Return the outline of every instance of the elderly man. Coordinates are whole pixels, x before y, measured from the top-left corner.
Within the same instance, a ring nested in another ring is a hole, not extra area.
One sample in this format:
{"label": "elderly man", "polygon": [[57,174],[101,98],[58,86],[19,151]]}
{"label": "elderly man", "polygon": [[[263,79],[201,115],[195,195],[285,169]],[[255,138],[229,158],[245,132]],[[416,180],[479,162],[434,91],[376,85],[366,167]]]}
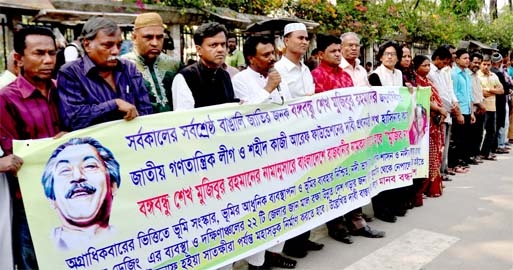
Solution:
{"label": "elderly man", "polygon": [[13,226],[14,230],[13,237],[15,262],[19,269],[37,269],[37,264],[20,192],[17,178],[14,177],[21,164],[21,160],[12,157],[12,140],[20,140],[46,138],[58,135],[60,131],[60,125],[55,85],[51,78],[56,60],[56,50],[55,37],[50,29],[30,26],[22,29],[14,35],[14,57],[21,70],[21,76],[0,91],[0,146],[3,151],[3,156],[10,158],[11,166],[9,180],[15,194],[13,198]]}
{"label": "elderly man", "polygon": [[134,25],[134,30],[132,35],[133,45],[133,51],[121,56],[135,63],[137,68],[142,74],[150,96],[150,101],[155,112],[163,112],[172,110],[171,91],[171,86],[173,78],[180,67],[180,62],[162,52],[164,41],[164,28],[161,16],[157,13],[144,13],[137,16]]}
{"label": "elderly man", "polygon": [[[294,98],[313,95],[315,91],[313,79],[309,69],[301,60],[308,48],[309,42],[308,34],[305,25],[301,23],[290,23],[285,26],[284,31],[284,41],[286,48],[285,54],[274,66],[281,76],[282,81],[287,85],[293,99]],[[287,255],[294,257],[301,258],[306,256],[309,250],[318,250],[322,249],[324,245],[309,240],[310,230],[304,233],[286,241],[283,252]]]}
{"label": "elderly man", "polygon": [[[273,40],[267,37],[258,36],[248,38],[244,45],[244,56],[249,67],[235,75],[232,80],[236,97],[247,103],[253,104],[268,103],[282,104],[291,98],[288,87],[281,79],[280,73],[272,68],[275,62]],[[268,269],[271,267],[290,268],[295,268],[296,261],[284,257],[279,253],[283,251],[284,242],[270,248],[266,251],[260,252],[246,258],[249,270]]]}
{"label": "elderly man", "polygon": [[[342,57],[340,67],[351,76],[352,82],[354,86],[359,87],[370,86],[365,68],[361,66],[358,58],[360,54],[360,40],[357,34],[353,32],[346,32],[340,36],[342,48]],[[345,215],[345,218],[348,223],[350,232],[352,235],[373,238],[380,238],[385,236],[385,232],[371,229],[364,218],[361,206],[360,207],[351,211]]]}
{"label": "elderly man", "polygon": [[60,102],[60,113],[65,129],[72,131],[105,122],[122,119],[131,120],[140,115],[145,115],[153,113],[148,94],[141,74],[136,68],[134,64],[127,60],[119,59],[120,46],[122,42],[121,31],[115,22],[103,17],[93,17],[86,22],[82,30],[81,39],[85,55],[80,59],[64,65],[60,70],[57,77]]}
{"label": "elderly man", "polygon": [[357,87],[364,86],[370,86],[366,69],[360,65],[360,61],[358,58],[360,55],[360,40],[357,34],[353,32],[347,32],[342,34],[340,38],[342,42],[342,59],[340,65],[340,67],[350,75],[352,79],[353,85]]}
{"label": "elderly man", "polygon": [[54,229],[51,234],[56,246],[62,250],[67,250],[87,247],[107,238],[113,234],[109,221],[113,198],[116,191],[119,187],[121,182],[119,164],[114,157],[111,151],[92,138],[74,138],[60,146],[53,152],[46,165],[42,178],[42,185],[46,196],[50,202],[52,208],[56,210],[63,225]]}
{"label": "elderly man", "polygon": [[226,43],[227,29],[222,25],[216,22],[212,22],[201,25],[197,28],[194,34],[194,40],[197,52],[199,57],[199,61],[182,69],[175,77],[172,84],[173,106],[174,110],[184,110],[238,101],[234,96],[233,88],[229,73],[222,68],[225,61],[226,51]]}

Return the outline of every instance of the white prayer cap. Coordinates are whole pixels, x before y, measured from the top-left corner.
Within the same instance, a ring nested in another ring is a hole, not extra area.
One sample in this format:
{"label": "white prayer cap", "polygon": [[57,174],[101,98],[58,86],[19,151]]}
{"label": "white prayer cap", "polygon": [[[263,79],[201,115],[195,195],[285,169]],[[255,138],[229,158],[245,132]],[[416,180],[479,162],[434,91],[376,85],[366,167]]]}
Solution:
{"label": "white prayer cap", "polygon": [[302,30],[307,31],[305,24],[301,23],[290,23],[286,25],[284,29],[284,36],[291,32],[298,31]]}

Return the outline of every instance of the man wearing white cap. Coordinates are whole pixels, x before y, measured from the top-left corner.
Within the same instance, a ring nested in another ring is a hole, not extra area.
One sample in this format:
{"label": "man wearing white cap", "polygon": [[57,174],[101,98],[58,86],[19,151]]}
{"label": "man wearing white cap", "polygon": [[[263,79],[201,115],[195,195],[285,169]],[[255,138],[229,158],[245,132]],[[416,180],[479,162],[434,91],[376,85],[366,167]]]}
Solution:
{"label": "man wearing white cap", "polygon": [[310,71],[307,66],[303,63],[302,58],[308,49],[309,43],[309,39],[306,27],[303,23],[290,23],[285,26],[284,31],[284,42],[286,47],[286,51],[284,55],[275,65],[276,70],[280,73],[284,82],[288,84],[289,89],[291,92],[292,98],[313,95],[315,90],[315,86]]}
{"label": "man wearing white cap", "polygon": [[[285,26],[284,31],[284,41],[286,48],[285,54],[274,66],[282,78],[282,82],[286,83],[293,98],[305,96],[313,95],[315,91],[315,87],[313,78],[308,67],[303,63],[302,58],[308,49],[309,43],[309,39],[306,27],[303,23],[290,23]],[[319,250],[323,248],[324,244],[319,244],[309,240],[310,232],[308,231],[304,233],[286,241],[283,251],[286,255],[299,258],[306,257],[308,250]]]}
{"label": "man wearing white cap", "polygon": [[162,17],[157,13],[144,13],[137,16],[135,20],[132,38],[134,44],[133,51],[121,56],[135,63],[137,68],[143,76],[146,86],[149,91],[150,101],[155,112],[163,112],[172,110],[171,93],[171,86],[173,78],[180,67],[180,62],[167,55],[162,52],[164,41],[164,29]]}

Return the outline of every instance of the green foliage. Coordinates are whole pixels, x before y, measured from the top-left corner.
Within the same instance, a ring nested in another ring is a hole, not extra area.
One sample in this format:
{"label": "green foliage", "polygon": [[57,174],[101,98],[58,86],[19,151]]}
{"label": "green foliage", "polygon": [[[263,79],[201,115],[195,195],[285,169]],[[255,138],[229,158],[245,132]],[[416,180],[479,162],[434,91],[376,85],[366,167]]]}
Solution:
{"label": "green foliage", "polygon": [[126,0],[142,4],[159,4],[171,6],[204,8],[215,7],[227,7],[238,12],[259,15],[268,15],[285,14],[308,20],[314,21],[320,24],[319,32],[337,35],[347,31],[352,31],[362,35],[362,43],[377,42],[386,39],[398,39],[407,43],[420,42],[435,45],[446,43],[456,44],[459,40],[472,38],[486,43],[495,42],[509,46],[513,43],[513,13],[502,14],[499,18],[489,24],[484,18],[478,19],[485,0],[443,0],[439,2],[430,0],[338,0],[336,6],[325,0]]}

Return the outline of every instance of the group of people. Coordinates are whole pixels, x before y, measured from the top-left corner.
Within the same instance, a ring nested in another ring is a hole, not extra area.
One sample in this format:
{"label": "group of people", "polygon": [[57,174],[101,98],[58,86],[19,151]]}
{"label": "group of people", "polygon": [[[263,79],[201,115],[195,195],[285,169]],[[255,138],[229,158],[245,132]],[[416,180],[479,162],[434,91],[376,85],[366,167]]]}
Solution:
{"label": "group of people", "polygon": [[[340,88],[366,86],[431,86],[431,115],[429,125],[430,164],[429,178],[416,180],[414,186],[380,193],[373,200],[375,216],[392,223],[409,208],[422,205],[423,194],[435,197],[442,194],[441,179],[451,172],[464,173],[469,164],[475,164],[484,159],[494,160],[494,152],[507,152],[504,132],[507,127],[499,124],[499,106],[505,107],[507,101],[498,99],[500,95],[506,96],[509,86],[497,84],[489,64],[497,62],[497,56],[470,55],[463,49],[457,50],[452,57],[451,48],[439,47],[430,58],[418,54],[412,61],[410,49],[389,41],[380,47],[378,54],[380,64],[368,77],[368,72],[359,62],[361,44],[357,34],[348,31],[339,37],[318,35],[317,40],[319,65],[311,71],[303,61],[311,41],[303,23],[290,23],[284,27],[283,39],[286,49],[281,59],[276,61],[273,37],[251,36],[245,41],[242,52],[236,49],[234,39],[223,25],[215,22],[206,23],[198,27],[193,35],[199,61],[183,67],[179,61],[163,53],[164,29],[162,19],[158,13],[143,13],[136,18],[132,37],[134,50],[121,56],[120,51],[123,40],[119,26],[112,20],[101,17],[90,18],[84,25],[79,40],[81,55],[75,60],[65,64],[57,71],[57,80],[52,80],[56,62],[57,49],[52,31],[43,27],[29,26],[17,31],[14,38],[14,51],[9,56],[8,71],[0,77],[0,131],[0,231],[0,269],[38,269],[16,174],[23,164],[22,159],[13,154],[12,141],[56,137],[60,137],[63,133],[85,128],[96,124],[122,119],[130,121],[139,116],[169,111],[186,110],[232,102],[254,104],[269,103],[282,104],[291,99]],[[300,258],[307,256],[308,252],[322,249],[324,245],[309,240],[310,233],[306,232],[246,259],[250,269],[295,268],[297,261],[289,257]],[[363,214],[362,207],[327,222],[329,237],[347,244],[353,243],[353,236],[376,238],[384,237],[386,233],[370,228],[367,222],[371,219]],[[68,230],[90,230],[88,221],[83,223],[65,222],[58,233],[63,234]],[[51,182],[45,177],[43,185],[48,198],[57,202]],[[81,141],[74,144],[92,145],[100,157],[101,148],[91,142]],[[109,181],[113,189],[120,185],[115,178]],[[486,125],[486,137],[481,148],[482,135]],[[451,134],[451,116],[455,119]],[[70,177],[62,181],[78,181]]]}

